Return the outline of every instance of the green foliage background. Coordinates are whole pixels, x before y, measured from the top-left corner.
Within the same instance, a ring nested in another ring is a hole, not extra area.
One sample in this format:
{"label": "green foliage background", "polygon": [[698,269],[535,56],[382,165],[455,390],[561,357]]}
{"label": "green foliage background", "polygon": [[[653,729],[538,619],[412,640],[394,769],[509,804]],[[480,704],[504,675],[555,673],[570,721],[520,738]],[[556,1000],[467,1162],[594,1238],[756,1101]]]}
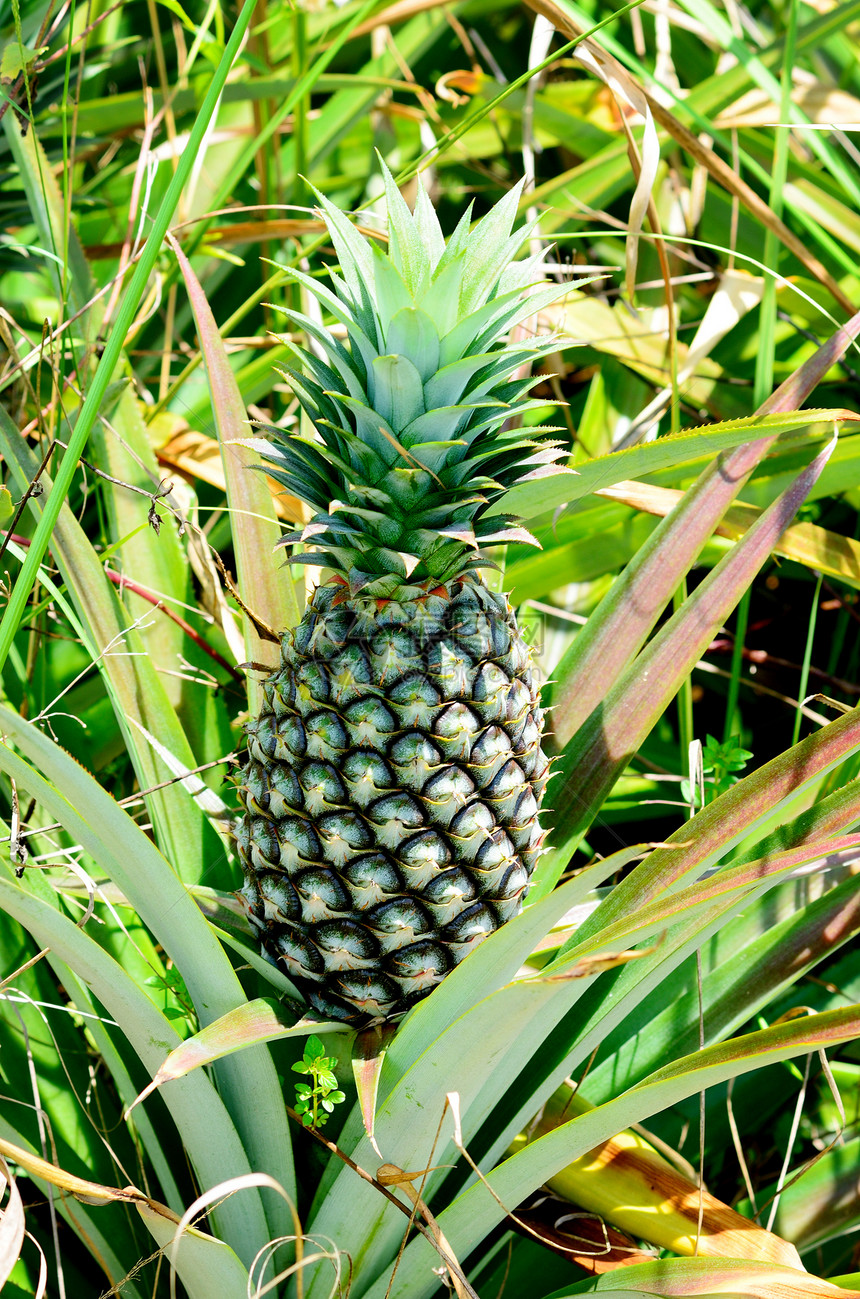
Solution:
{"label": "green foliage background", "polygon": [[[470,200],[478,217],[526,173],[522,213],[538,212],[552,274],[586,280],[538,324],[564,336],[542,379],[534,420],[566,430],[577,478],[514,493],[543,549],[509,546],[500,580],[534,633],[559,757],[549,844],[528,912],[409,1018],[379,1069],[378,1145],[404,1169],[450,1162],[422,1191],[477,1293],[533,1293],[536,1250],[548,1295],[584,1283],[582,1268],[508,1229],[446,1135],[430,1157],[447,1090],[460,1091],[468,1149],[510,1210],[560,1166],[636,1121],[703,1171],[711,1192],[750,1216],[814,1156],[821,1157],[778,1198],[773,1225],[821,1278],[857,1271],[857,931],[858,626],[860,469],[853,307],[860,304],[860,174],[854,129],[860,120],[859,5],[647,3],[615,13],[598,2],[331,4],[28,3],[0,3],[0,515],[5,612],[0,628],[5,858],[0,868],[0,1139],[93,1184],[139,1189],[177,1214],[226,1177],[251,1178],[206,1221],[223,1246],[186,1236],[178,1277],[188,1294],[243,1293],[256,1251],[308,1228],[304,1265],[278,1284],[283,1293],[385,1295],[406,1219],[298,1129],[286,1112],[305,1038],[272,1000],[290,989],[256,954],[232,894],[240,879],[227,834],[230,774],[261,675],[278,651],[264,630],[294,623],[305,598],[271,554],[282,523],[300,512],[245,469],[247,418],[285,424],[297,406],[276,366],[287,358],[280,306],[308,308],[288,268],[324,275],[333,261],[309,182],[369,229],[384,233],[381,156],[410,198],[421,174],[449,231]],[[168,1231],[146,1206],[82,1204],[6,1152],[23,1189],[30,1232],[5,1286],[11,1296],[40,1293],[39,1248],[45,1251],[48,1294],[169,1294]],[[344,1041],[322,1029],[346,1098],[325,1129],[361,1166],[375,1168]],[[507,1146],[569,1075],[598,1109],[505,1161]],[[179,1044],[249,1006],[198,1068],[123,1114]],[[397,1265],[393,1294],[432,1294],[439,1257],[417,1236]],[[571,41],[594,28],[604,77]],[[631,1293],[657,1293],[655,1276],[623,1269]],[[639,955],[622,969],[579,965],[630,949]],[[342,1270],[306,1260],[323,1236]],[[550,959],[560,982],[514,979]],[[672,1271],[681,1293],[702,1292],[700,1273]],[[629,847],[668,841],[633,870]],[[266,1276],[294,1265],[288,1244]],[[754,416],[782,383],[769,420]]]}

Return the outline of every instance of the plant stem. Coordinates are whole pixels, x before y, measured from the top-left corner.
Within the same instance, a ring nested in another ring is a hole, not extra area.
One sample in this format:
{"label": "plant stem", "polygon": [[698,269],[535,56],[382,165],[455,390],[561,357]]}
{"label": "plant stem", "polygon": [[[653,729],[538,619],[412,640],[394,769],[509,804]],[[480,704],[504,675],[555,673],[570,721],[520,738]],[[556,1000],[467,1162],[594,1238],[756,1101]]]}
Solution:
{"label": "plant stem", "polygon": [[[678,695],[679,744],[681,756],[681,770],[686,771],[690,748],[694,735],[692,685],[691,679],[688,674],[680,688]],[[688,594],[686,577],[685,577],[673,595],[673,607],[676,611],[685,603]]]}
{"label": "plant stem", "polygon": [[[798,695],[798,700],[802,703],[807,694],[812,649],[814,638],[823,575],[818,573],[809,621]],[[792,740],[792,745],[798,744],[801,721],[801,712],[799,706],[795,712]]]}
{"label": "plant stem", "polygon": [[737,709],[745,639],[747,629],[751,592],[749,587],[744,593],[737,607],[735,633],[731,664],[731,673],[728,690],[723,739],[723,743],[728,742],[734,732],[734,717]]}

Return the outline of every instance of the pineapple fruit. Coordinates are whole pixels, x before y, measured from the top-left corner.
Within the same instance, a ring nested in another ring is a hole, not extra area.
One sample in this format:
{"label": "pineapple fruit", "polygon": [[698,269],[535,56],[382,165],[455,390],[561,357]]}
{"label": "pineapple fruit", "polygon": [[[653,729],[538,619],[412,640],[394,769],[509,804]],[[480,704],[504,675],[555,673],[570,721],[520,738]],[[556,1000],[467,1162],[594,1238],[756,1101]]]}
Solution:
{"label": "pineapple fruit", "polygon": [[389,221],[388,253],[363,236],[323,196],[317,195],[340,265],[333,292],[298,271],[294,277],[344,326],[349,346],[300,312],[286,313],[309,336],[313,352],[294,348],[298,366],[285,375],[316,431],[308,437],[272,428],[262,450],[266,472],[311,506],[314,518],[279,544],[307,547],[288,561],[319,566],[324,574],[299,625],[282,638],[281,663],[264,684],[264,707],[248,728],[248,761],[236,784],[244,811],[234,829],[245,880],[242,896],[265,951],[322,1015],[358,1024],[395,1018],[424,996],[480,942],[520,910],[541,846],[539,811],[549,765],[541,747],[543,719],[527,646],[507,598],[488,589],[478,570],[489,565],[482,545],[532,539],[512,517],[487,511],[516,482],[558,471],[559,443],[511,428],[512,418],[537,404],[527,397],[535,378],[512,377],[558,345],[547,337],[508,343],[510,328],[564,292],[557,284],[525,294],[541,276],[538,257],[514,262],[531,229],[511,233],[521,187],[510,192],[471,231],[468,211],[446,244],[430,200],[419,184],[414,215],[385,171]]}

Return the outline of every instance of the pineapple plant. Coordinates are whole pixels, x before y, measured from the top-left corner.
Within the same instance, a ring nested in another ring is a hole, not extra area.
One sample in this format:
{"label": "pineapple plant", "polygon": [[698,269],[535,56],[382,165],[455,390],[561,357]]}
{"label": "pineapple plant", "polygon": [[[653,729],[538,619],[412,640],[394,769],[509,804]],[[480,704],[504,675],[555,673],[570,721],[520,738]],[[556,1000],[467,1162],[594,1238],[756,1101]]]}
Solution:
{"label": "pineapple plant", "polygon": [[[41,566],[29,626],[9,614],[1,752],[8,847],[0,867],[4,977],[0,1205],[15,1293],[35,1295],[46,1259],[26,1254],[48,1221],[40,1204],[32,1238],[21,1233],[21,1205],[42,1193],[61,1219],[47,1261],[67,1290],[236,1297],[267,1290],[327,1299],[340,1282],[369,1299],[432,1299],[449,1273],[460,1293],[581,1293],[612,1278],[578,1281],[569,1261],[624,1267],[623,1284],[644,1291],[712,1287],[718,1272],[736,1292],[847,1293],[799,1270],[787,1246],[726,1214],[647,1153],[607,1191],[606,1156],[641,1144],[623,1135],[634,1122],[675,1143],[674,1112],[707,1088],[703,1154],[724,1164],[723,1084],[738,1077],[748,1138],[772,1148],[773,1109],[760,1114],[750,1070],[857,1041],[860,1009],[843,1003],[856,978],[857,838],[860,714],[853,708],[709,802],[635,866],[636,843],[551,887],[573,859],[574,832],[604,813],[617,774],[668,705],[775,543],[810,563],[847,553],[851,539],[816,528],[793,553],[785,527],[825,460],[798,471],[799,440],[775,446],[759,485],[777,481],[777,498],[650,639],[651,628],[746,474],[725,451],[688,496],[624,571],[557,665],[553,725],[566,785],[552,827],[554,853],[531,878],[529,904],[415,1007],[383,1052],[361,1059],[330,1135],[349,1162],[320,1164],[308,1139],[292,1143],[283,1080],[298,1049],[307,1082],[299,1124],[314,1129],[338,1093],[327,1065],[351,1036],[259,997],[257,939],[236,931],[231,874],[216,865],[223,810],[195,774],[226,753],[229,695],[185,678],[179,709],[167,694],[176,660],[142,651],[138,620],[103,562],[127,541],[124,475],[103,479],[107,511],[93,540],[76,517],[82,494],[60,491],[29,437],[0,406],[0,444],[9,486],[27,504],[8,546],[21,566],[50,538],[53,568]],[[516,524],[492,518],[517,475],[552,471],[558,447],[528,443],[508,423],[529,398],[518,372],[546,348],[543,342],[504,347],[504,336],[556,289],[520,296],[540,268],[514,262],[513,203],[445,249],[422,195],[413,219],[392,195],[391,257],[380,256],[329,211],[345,283],[325,303],[347,346],[294,315],[312,342],[292,378],[317,432],[266,447],[318,516],[300,532],[325,574],[306,621],[287,638],[242,782],[248,906],[282,970],[295,944],[292,973],[308,996],[348,1017],[398,1014],[422,989],[402,980],[405,959],[440,952],[443,969],[475,918],[501,923],[503,871],[482,897],[458,899],[459,936],[425,883],[403,865],[407,843],[434,833],[452,858],[432,879],[472,889],[488,866],[453,830],[463,799],[508,839],[526,877],[542,832],[513,822],[545,780],[533,686],[524,681],[537,738],[532,774],[510,740],[522,783],[506,802],[469,729],[457,754],[437,726],[443,713],[509,740],[518,715],[485,721],[479,683],[499,672],[520,692],[506,603],[479,582],[479,549]],[[602,484],[671,471],[673,486],[737,440],[827,426],[846,412],[794,412],[860,328],[855,318],[786,380],[763,421],[740,419],[577,464],[581,475],[535,484],[523,507],[548,553],[568,542],[548,511]],[[533,1235],[508,1235],[508,1213],[549,1182],[579,1205],[637,1215],[660,1247],[702,1256],[652,1259],[587,1244],[579,1211],[527,1210]],[[270,492],[225,453],[225,477],[259,486],[268,514],[230,502],[236,554],[259,556],[257,571],[239,572],[243,599],[279,627],[300,621],[271,612],[283,592],[269,556]],[[212,410],[226,448],[243,427],[234,368],[194,270],[175,245],[209,373]],[[104,691],[85,681],[89,730],[68,750],[52,736],[44,681],[75,692],[81,650],[102,675]],[[112,380],[147,277],[132,282],[73,427],[79,450]],[[99,304],[68,208],[55,193],[53,228],[68,234],[69,266],[38,257],[71,300]],[[38,222],[46,216],[56,171],[9,112],[6,117]],[[830,1232],[846,1236],[859,1221],[856,1203],[838,1201],[848,1146],[818,1152]],[[156,503],[133,493],[141,555],[122,556],[132,578],[157,573],[172,533],[141,528]],[[402,735],[437,749],[452,776],[427,792],[433,773],[394,759]],[[131,387],[108,418],[134,451],[151,455]],[[405,358],[440,429],[417,438]],[[397,880],[396,904],[434,927],[395,934],[383,885]],[[821,1199],[791,1235],[820,1259]],[[187,598],[191,551],[176,546],[167,594]],[[560,1229],[559,1211],[575,1224],[562,1257],[534,1251]],[[58,623],[42,644],[48,674],[29,670],[42,612]],[[362,859],[382,897],[372,902],[347,873]],[[369,852],[349,841],[360,826],[393,839]],[[599,552],[592,508],[586,501],[576,525]],[[394,794],[423,824],[411,827],[380,799]],[[289,866],[300,825],[315,856]],[[480,1162],[481,1180],[463,1182],[460,1150]],[[839,487],[858,484],[857,458],[844,457]],[[353,751],[370,766],[366,785],[347,770]],[[146,239],[152,268],[162,245],[157,222]],[[690,1210],[665,1215],[661,1187]],[[580,719],[599,716],[603,753]],[[623,814],[632,840],[642,822],[638,807]],[[58,382],[77,353],[56,351]],[[593,297],[579,306],[605,320],[605,304]],[[40,417],[36,383],[22,418]],[[600,576],[614,576],[619,560],[610,550]],[[102,317],[74,328],[95,338]],[[565,1078],[586,1084],[576,1105]],[[283,1246],[304,1231],[292,1263]],[[364,701],[352,719],[345,689]],[[748,1034],[750,1016],[771,1026]]]}
{"label": "pineapple plant", "polygon": [[510,516],[489,512],[510,486],[556,471],[565,449],[541,429],[537,438],[517,427],[518,417],[533,406],[531,364],[558,346],[550,337],[508,341],[512,327],[566,290],[557,284],[528,292],[541,277],[540,256],[515,261],[531,229],[512,230],[522,186],[514,188],[471,230],[468,210],[446,244],[430,200],[420,185],[412,214],[387,170],[388,252],[360,234],[321,194],[317,196],[341,267],[332,291],[298,271],[294,276],[345,328],[349,349],[331,332],[299,312],[288,313],[315,346],[313,352],[294,347],[297,365],[286,374],[315,432],[269,430],[261,449],[266,471],[313,510],[311,521],[278,544],[306,548],[287,560],[324,570],[299,626],[283,635],[280,664],[264,683],[264,707],[248,729],[248,761],[236,784],[243,812],[234,830],[245,879],[242,895],[263,947],[320,1014],[356,1023],[398,1017],[428,992],[481,941],[520,910],[541,848],[540,808],[549,764],[540,744],[544,723],[529,650],[507,598],[483,582],[487,544],[535,540]]}

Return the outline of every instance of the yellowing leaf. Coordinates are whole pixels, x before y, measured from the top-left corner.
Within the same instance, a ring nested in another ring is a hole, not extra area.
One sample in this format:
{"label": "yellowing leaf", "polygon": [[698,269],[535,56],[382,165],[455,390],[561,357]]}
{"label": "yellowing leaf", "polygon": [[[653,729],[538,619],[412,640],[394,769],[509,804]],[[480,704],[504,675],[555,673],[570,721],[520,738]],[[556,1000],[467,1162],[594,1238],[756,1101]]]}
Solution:
{"label": "yellowing leaf", "polygon": [[[220,446],[216,440],[187,426],[184,422],[162,413],[150,426],[156,438],[156,452],[160,464],[223,490],[227,490]],[[282,518],[293,520],[302,519],[302,507],[296,498],[287,495],[274,480],[266,478],[273,493],[275,511]]]}
{"label": "yellowing leaf", "polygon": [[[860,100],[846,91],[820,81],[796,67],[793,74],[795,84],[791,97],[793,103],[814,123],[819,123],[829,127],[852,126],[860,121]],[[770,126],[780,124],[780,106],[762,89],[757,87],[750,90],[721,112],[714,123],[723,129]]]}
{"label": "yellowing leaf", "polygon": [[[801,522],[788,527],[774,546],[773,553],[803,564],[856,588],[860,588],[860,542],[808,522]],[[650,514],[665,516],[685,494],[681,491],[638,482],[625,481],[598,490],[597,494],[617,500]],[[763,512],[757,507],[739,502],[729,508],[715,531],[716,535],[736,540],[743,535]]]}

